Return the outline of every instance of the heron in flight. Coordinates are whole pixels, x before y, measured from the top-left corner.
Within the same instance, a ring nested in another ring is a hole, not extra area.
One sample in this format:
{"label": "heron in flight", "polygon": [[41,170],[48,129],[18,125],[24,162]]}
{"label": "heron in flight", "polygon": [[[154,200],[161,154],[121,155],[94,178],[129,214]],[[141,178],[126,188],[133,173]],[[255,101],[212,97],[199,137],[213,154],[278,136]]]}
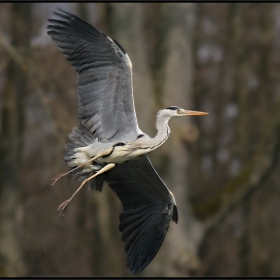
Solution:
{"label": "heron in flight", "polygon": [[54,18],[47,20],[51,23],[47,27],[49,34],[77,73],[79,110],[78,117],[81,121],[69,136],[71,142],[66,144],[67,152],[63,159],[71,170],[52,179],[52,185],[62,177],[69,174],[77,181],[82,182],[76,192],[67,200],[60,205],[58,209],[61,215],[74,197],[85,184],[89,181],[91,189],[101,191],[105,180],[120,199],[123,205],[123,211],[120,215],[120,223],[119,227],[125,247],[127,265],[130,271],[135,274],[143,270],[156,255],[164,239],[171,220],[178,223],[178,213],[175,199],[172,193],[163,182],[153,167],[146,154],[158,148],[168,139],[170,132],[168,122],[171,118],[192,115],[204,115],[208,113],[185,110],[176,106],[171,106],[159,111],[156,120],[157,134],[153,139],[139,129],[134,106],[132,86],[132,64],[125,50],[118,42],[80,18],[73,14],[60,10],[60,12],[54,12]]}

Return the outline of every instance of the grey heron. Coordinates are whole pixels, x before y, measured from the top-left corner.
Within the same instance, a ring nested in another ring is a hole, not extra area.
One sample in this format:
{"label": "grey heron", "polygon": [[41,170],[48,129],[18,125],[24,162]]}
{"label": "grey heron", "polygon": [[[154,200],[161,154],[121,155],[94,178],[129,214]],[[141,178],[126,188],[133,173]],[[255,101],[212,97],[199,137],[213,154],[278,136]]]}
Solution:
{"label": "grey heron", "polygon": [[82,181],[81,185],[71,197],[59,206],[58,210],[62,216],[66,208],[77,193],[88,181],[92,190],[102,191],[103,182],[107,181],[109,185],[118,196],[123,204],[123,211],[120,215],[120,222],[119,229],[122,234],[122,240],[125,244],[125,250],[127,254],[127,265],[130,271],[135,274],[143,270],[156,255],[163,241],[171,220],[178,223],[178,216],[176,202],[172,193],[162,181],[153,167],[146,154],[161,146],[168,138],[170,134],[168,122],[171,118],[190,115],[204,115],[208,113],[185,110],[176,106],[171,106],[159,111],[156,120],[157,134],[153,139],[139,129],[134,106],[132,86],[132,64],[125,50],[118,42],[80,18],[71,13],[60,10],[60,12],[54,12],[54,18],[49,19],[48,33],[52,38],[77,73],[79,110],[78,117],[81,121],[69,136],[71,142],[66,144],[67,152],[63,159],[71,170],[54,178],[52,184],[69,173],[76,181]]}

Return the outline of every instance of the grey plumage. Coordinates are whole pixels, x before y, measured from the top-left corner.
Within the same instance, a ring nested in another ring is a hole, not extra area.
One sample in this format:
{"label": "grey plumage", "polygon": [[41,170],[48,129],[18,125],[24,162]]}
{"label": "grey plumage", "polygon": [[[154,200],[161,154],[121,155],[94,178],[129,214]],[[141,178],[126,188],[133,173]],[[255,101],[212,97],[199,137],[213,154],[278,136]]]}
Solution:
{"label": "grey plumage", "polygon": [[60,10],[60,13],[55,13],[55,18],[49,19],[48,33],[56,43],[66,58],[77,72],[79,109],[78,117],[81,121],[80,125],[74,128],[69,137],[71,142],[66,144],[67,152],[63,159],[71,170],[53,179],[53,184],[62,177],[69,174],[77,181],[84,180],[77,191],[67,200],[59,206],[58,210],[62,215],[70,202],[80,189],[89,181],[92,190],[102,191],[103,181],[107,181],[109,185],[116,193],[122,202],[124,210],[120,217],[120,228],[127,255],[127,266],[133,274],[140,272],[149,264],[159,250],[168,229],[171,219],[177,223],[178,219],[177,207],[174,196],[162,181],[151,164],[146,154],[161,146],[168,139],[170,132],[168,124],[169,118],[190,115],[204,115],[204,112],[188,111],[176,106],[171,106],[158,112],[156,121],[157,135],[153,138],[142,132],[138,126],[134,106],[132,87],[132,65],[128,56],[123,47],[116,41],[111,39],[107,35],[71,13]]}
{"label": "grey plumage", "polygon": [[131,63],[127,55],[105,34],[85,21],[70,13],[60,10],[62,13],[54,13],[57,18],[48,20],[51,24],[47,26],[48,32],[61,50],[69,62],[77,72],[79,111],[78,118],[82,120],[81,123],[102,142],[111,142],[118,138],[124,141],[134,140],[141,131],[138,127],[134,106],[132,91],[132,74]]}

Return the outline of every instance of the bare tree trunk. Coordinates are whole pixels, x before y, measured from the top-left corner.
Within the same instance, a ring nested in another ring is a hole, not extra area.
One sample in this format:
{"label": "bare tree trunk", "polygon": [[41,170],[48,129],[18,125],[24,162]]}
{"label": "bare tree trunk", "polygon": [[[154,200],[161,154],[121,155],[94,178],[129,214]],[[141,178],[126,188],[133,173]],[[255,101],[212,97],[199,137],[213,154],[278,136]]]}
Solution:
{"label": "bare tree trunk", "polygon": [[[29,276],[131,276],[125,264],[126,256],[118,227],[122,205],[115,193],[105,185],[102,194],[84,189],[75,200],[62,221],[55,213],[57,205],[77,188],[77,184],[65,178],[54,188],[49,188],[50,178],[67,169],[63,165],[64,144],[77,120],[76,74],[46,33],[46,20],[58,7],[82,17],[119,42],[127,52],[133,64],[134,97],[139,126],[147,135],[154,136],[156,114],[159,109],[172,105],[177,105],[187,109],[206,111],[210,113],[207,117],[189,117],[170,121],[172,133],[167,143],[149,155],[154,166],[177,200],[180,221],[177,225],[172,222],[163,244],[154,260],[139,276],[279,276],[279,233],[279,179],[280,121],[279,109],[280,41],[280,4],[273,3],[186,3],[41,3],[33,4],[34,19],[27,16],[30,4],[0,4],[0,24],[11,40],[0,41],[0,77],[4,82],[4,93],[1,97],[0,192],[0,276],[24,276],[27,267]],[[34,28],[30,64],[24,62],[29,45],[30,19]],[[32,71],[28,85],[31,90],[25,105],[24,98],[27,86],[26,71]],[[23,163],[21,163],[21,145],[23,130],[25,139]],[[25,190],[24,211],[27,215],[22,214],[21,188]],[[24,129],[24,110],[28,110],[28,119]],[[32,231],[37,233],[35,238],[26,238]],[[25,265],[22,260],[21,247],[23,243]],[[23,215],[23,235],[21,233],[21,215]],[[6,11],[11,8],[13,12],[12,17]],[[33,145],[34,134],[39,140]],[[9,19],[13,20],[9,31]]]}
{"label": "bare tree trunk", "polygon": [[[201,107],[209,108],[210,114],[205,123],[201,122],[200,130],[207,137],[207,142],[199,142],[195,152],[199,157],[193,156],[192,180],[198,183],[198,188],[193,190],[193,209],[196,217],[206,224],[204,237],[200,247],[200,256],[203,264],[197,276],[272,276],[269,271],[273,265],[262,251],[268,250],[262,242],[265,238],[263,231],[252,229],[252,223],[260,224],[260,212],[264,216],[269,214],[258,205],[259,200],[266,201],[273,200],[275,191],[266,192],[268,197],[260,199],[261,188],[268,184],[278,167],[277,159],[279,151],[279,100],[274,96],[275,87],[279,85],[279,68],[278,51],[279,41],[278,36],[272,36],[279,32],[277,25],[273,25],[275,5],[270,3],[253,4],[249,3],[241,3],[221,4],[218,12],[215,4],[198,3],[198,13],[196,45],[198,56],[196,64],[196,82],[195,87],[197,104]],[[264,219],[266,233],[269,226],[268,221]],[[272,217],[275,212],[269,212]]]}
{"label": "bare tree trunk", "polygon": [[[10,58],[8,62],[7,71],[6,83],[4,87],[3,105],[1,115],[1,131],[0,154],[0,178],[1,182],[0,203],[1,207],[0,214],[0,276],[25,276],[25,269],[21,249],[20,239],[22,210],[21,197],[22,190],[21,188],[20,171],[22,139],[24,128],[24,107],[25,109],[24,101],[27,89],[27,78],[25,65],[19,65]],[[11,9],[11,44],[20,51],[23,57],[27,55],[29,45],[30,33],[30,18],[31,4],[21,3],[13,3]]]}

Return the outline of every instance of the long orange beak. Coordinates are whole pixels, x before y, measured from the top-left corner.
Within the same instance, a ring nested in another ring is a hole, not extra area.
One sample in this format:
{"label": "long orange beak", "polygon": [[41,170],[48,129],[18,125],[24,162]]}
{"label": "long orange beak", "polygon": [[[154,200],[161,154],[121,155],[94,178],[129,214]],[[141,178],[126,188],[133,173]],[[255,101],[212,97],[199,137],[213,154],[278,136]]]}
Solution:
{"label": "long orange beak", "polygon": [[196,111],[184,110],[183,116],[184,115],[205,115],[210,114],[206,112]]}

